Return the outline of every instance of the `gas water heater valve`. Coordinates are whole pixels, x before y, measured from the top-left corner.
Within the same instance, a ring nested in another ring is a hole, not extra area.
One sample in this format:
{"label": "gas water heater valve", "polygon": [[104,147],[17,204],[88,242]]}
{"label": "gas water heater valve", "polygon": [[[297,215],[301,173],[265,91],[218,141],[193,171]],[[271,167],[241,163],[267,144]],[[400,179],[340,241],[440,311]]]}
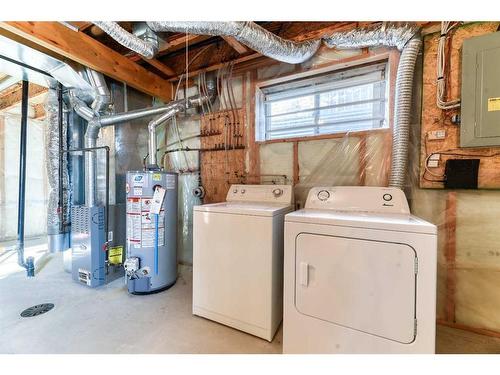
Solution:
{"label": "gas water heater valve", "polygon": [[140,266],[140,259],[137,257],[132,257],[125,260],[124,265],[125,272],[129,275],[133,274],[139,270]]}

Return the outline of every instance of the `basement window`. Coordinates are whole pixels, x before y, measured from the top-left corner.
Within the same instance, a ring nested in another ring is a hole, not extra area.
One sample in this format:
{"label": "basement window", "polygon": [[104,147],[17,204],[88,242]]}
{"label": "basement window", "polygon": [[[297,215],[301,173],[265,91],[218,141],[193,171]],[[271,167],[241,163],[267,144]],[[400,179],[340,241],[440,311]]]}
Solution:
{"label": "basement window", "polygon": [[256,137],[257,141],[266,141],[280,139],[297,138],[388,128],[388,92],[389,88],[388,79],[388,62],[379,62],[363,66],[357,66],[304,77],[303,75],[287,77],[287,80],[278,83],[262,84],[257,88],[257,116]]}

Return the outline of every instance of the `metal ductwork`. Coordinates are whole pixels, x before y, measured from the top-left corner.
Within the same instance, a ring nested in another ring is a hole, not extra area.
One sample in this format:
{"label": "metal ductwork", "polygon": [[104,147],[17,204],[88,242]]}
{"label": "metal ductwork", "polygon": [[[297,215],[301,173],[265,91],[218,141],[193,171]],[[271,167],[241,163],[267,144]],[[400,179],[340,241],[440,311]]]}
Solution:
{"label": "metal ductwork", "polygon": [[47,141],[46,156],[46,167],[49,189],[49,193],[47,211],[47,223],[48,247],[50,252],[65,251],[69,245],[68,238],[64,230],[64,223],[68,217],[68,206],[63,212],[61,207],[63,202],[67,201],[69,179],[67,165],[60,152],[67,147],[66,137],[67,131],[67,125],[66,116],[60,112],[64,107],[62,101],[62,93],[58,89],[49,89],[45,104],[45,108],[47,115],[47,123],[45,133]]}
{"label": "metal ductwork", "polygon": [[345,49],[364,48],[381,46],[392,47],[402,50],[418,31],[418,28],[413,25],[398,26],[392,23],[382,23],[382,24],[369,28],[354,29],[346,32],[339,32],[323,38],[324,43],[330,48]]}
{"label": "metal ductwork", "polygon": [[382,46],[397,48],[402,51],[398,67],[396,82],[393,135],[393,141],[391,171],[389,182],[389,186],[404,189],[408,156],[410,116],[413,87],[413,79],[416,60],[422,44],[418,28],[410,25],[399,27],[392,24],[383,24],[375,27],[335,33],[323,39],[330,48],[346,49]]}
{"label": "metal ductwork", "polygon": [[[87,128],[84,139],[84,148],[91,148],[96,147],[99,134],[101,127],[113,125],[155,115],[161,115],[157,120],[162,119],[159,124],[167,120],[179,112],[188,108],[200,105],[206,101],[211,100],[215,92],[215,80],[212,79],[207,81],[207,87],[209,92],[204,96],[197,95],[183,100],[175,101],[163,106],[149,108],[111,115],[104,115],[94,114],[89,116],[93,111],[74,95],[70,95],[74,111],[88,122]],[[91,207],[96,204],[96,156],[94,152],[90,152],[85,159],[85,202],[86,206]],[[150,147],[156,148],[156,128],[154,131],[154,141],[149,140]],[[152,164],[156,165],[156,161]]]}
{"label": "metal ductwork", "polygon": [[86,68],[88,79],[95,92],[95,98],[91,105],[92,110],[97,114],[105,113],[108,110],[111,103],[111,95],[107,85],[103,74],[89,68]]}
{"label": "metal ductwork", "polygon": [[268,31],[254,22],[244,21],[214,22],[204,21],[198,22],[180,21],[182,22],[170,21],[161,21],[159,22],[147,22],[148,26],[153,30],[157,32],[188,32],[194,34],[201,34],[219,36],[231,36],[243,44],[264,55],[279,61],[294,64],[301,63],[310,59],[317,51],[321,43],[321,40],[298,42],[293,41],[282,38]]}
{"label": "metal ductwork", "polygon": [[[337,32],[314,41],[302,42],[295,42],[281,38],[252,22],[191,22],[161,21],[147,23],[152,30],[158,32],[186,32],[197,34],[232,36],[242,43],[264,55],[279,61],[290,63],[301,63],[312,57],[318,49],[323,40],[329,48],[346,49],[352,49],[382,46],[396,48],[402,52],[399,63],[396,84],[396,102],[394,112],[393,152],[390,182],[390,186],[403,188],[405,180],[408,148],[410,114],[414,72],[416,59],[422,44],[417,27],[410,25],[399,26],[391,23],[383,23],[374,27],[356,29],[345,32]],[[135,37],[122,29],[121,38]]]}
{"label": "metal ductwork", "polygon": [[159,41],[154,33],[148,33],[146,37],[143,39],[135,35],[130,33],[123,28],[116,22],[100,21],[94,21],[93,23],[95,24],[119,43],[146,58],[150,59],[154,57],[158,51],[159,45]]}
{"label": "metal ductwork", "polygon": [[404,48],[400,57],[396,81],[394,119],[391,172],[389,180],[389,186],[396,187],[403,189],[405,185],[405,180],[407,175],[408,149],[410,134],[410,128],[411,110],[413,87],[413,81],[416,61],[422,45],[421,37],[413,37]]}

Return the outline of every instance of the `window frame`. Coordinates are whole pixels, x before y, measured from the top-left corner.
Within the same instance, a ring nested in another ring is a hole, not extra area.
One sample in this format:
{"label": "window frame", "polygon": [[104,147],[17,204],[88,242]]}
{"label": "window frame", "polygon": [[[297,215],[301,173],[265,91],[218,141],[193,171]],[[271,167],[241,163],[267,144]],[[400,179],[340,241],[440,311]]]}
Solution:
{"label": "window frame", "polygon": [[[255,142],[258,144],[305,141],[321,139],[342,138],[348,134],[359,135],[392,132],[393,124],[394,97],[395,89],[395,82],[397,70],[397,64],[399,60],[399,52],[392,50],[377,53],[365,51],[361,54],[356,56],[340,60],[302,71],[288,74],[276,78],[263,80],[255,82],[255,90],[254,94],[255,102],[255,125],[254,132]],[[265,130],[266,123],[262,107],[264,92],[261,90],[269,86],[286,82],[298,79],[305,79],[317,75],[353,68],[357,68],[367,65],[377,64],[387,62],[386,78],[388,97],[387,99],[388,105],[387,127],[334,133],[308,136],[282,138],[269,140],[259,139],[259,135]]]}

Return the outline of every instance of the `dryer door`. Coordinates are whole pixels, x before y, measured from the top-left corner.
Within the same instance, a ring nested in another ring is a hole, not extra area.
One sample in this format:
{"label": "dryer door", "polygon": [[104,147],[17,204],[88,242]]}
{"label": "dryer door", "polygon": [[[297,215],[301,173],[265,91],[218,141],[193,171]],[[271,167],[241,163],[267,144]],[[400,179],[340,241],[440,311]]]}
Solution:
{"label": "dryer door", "polygon": [[416,261],[416,254],[413,248],[404,244],[302,233],[296,237],[296,258],[295,303],[297,310],[303,314],[342,326],[403,343],[411,343],[415,337]]}

